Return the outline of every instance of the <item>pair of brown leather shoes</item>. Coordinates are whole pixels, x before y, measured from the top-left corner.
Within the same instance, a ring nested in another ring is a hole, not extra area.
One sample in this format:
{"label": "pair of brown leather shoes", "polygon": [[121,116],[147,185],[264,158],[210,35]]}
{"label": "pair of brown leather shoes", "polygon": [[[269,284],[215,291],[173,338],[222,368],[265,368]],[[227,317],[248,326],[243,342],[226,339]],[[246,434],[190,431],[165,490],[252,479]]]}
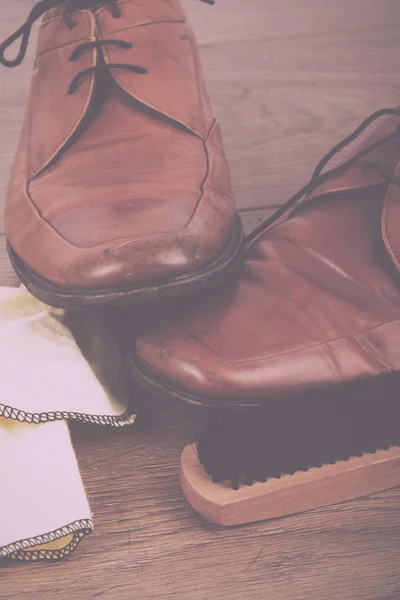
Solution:
{"label": "pair of brown leather shoes", "polygon": [[[219,126],[213,118],[202,75],[196,45],[178,0],[110,0],[99,2],[64,0],[41,0],[33,10],[26,24],[1,46],[1,63],[15,67],[23,59],[32,23],[48,8],[41,28],[29,107],[6,200],[6,227],[11,260],[21,280],[35,295],[51,304],[68,308],[127,303],[195,291],[221,284],[189,301],[186,308],[162,326],[140,337],[128,358],[132,377],[158,395],[192,405],[241,414],[256,414],[265,407],[294,406],[298,398],[311,397],[315,406],[339,386],[381,380],[385,391],[388,380],[380,376],[400,371],[400,109],[386,109],[374,114],[320,162],[309,184],[247,240],[243,259],[243,230],[235,209]],[[326,171],[328,160],[359,136],[363,136],[361,146],[338,167]],[[21,37],[21,48],[15,60],[5,59],[9,44]]]}

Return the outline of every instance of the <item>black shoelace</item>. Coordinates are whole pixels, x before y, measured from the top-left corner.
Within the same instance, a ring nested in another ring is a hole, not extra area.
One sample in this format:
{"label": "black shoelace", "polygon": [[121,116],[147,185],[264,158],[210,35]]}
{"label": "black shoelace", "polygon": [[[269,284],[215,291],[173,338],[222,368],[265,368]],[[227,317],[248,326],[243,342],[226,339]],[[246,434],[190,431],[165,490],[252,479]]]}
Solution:
{"label": "black shoelace", "polygon": [[[33,24],[46,12],[51,9],[59,6],[63,6],[62,16],[65,24],[70,30],[76,25],[71,14],[79,5],[81,7],[86,3],[81,0],[40,0],[33,8],[24,24],[4,41],[0,45],[0,64],[10,68],[15,67],[21,64],[26,54],[30,35]],[[124,63],[110,63],[112,64],[99,63],[92,67],[87,68],[78,73],[72,80],[68,89],[68,94],[73,94],[76,90],[81,80],[88,74],[104,70],[115,69],[125,69],[139,74],[143,74],[147,73],[147,69],[139,65]],[[75,60],[81,56],[81,54],[87,50],[95,48],[98,50],[103,46],[112,45],[127,49],[132,47],[132,43],[119,40],[98,40],[91,42],[85,42],[77,46],[70,56],[71,61]],[[16,57],[10,60],[5,57],[6,50],[21,37],[20,47]],[[121,11],[117,0],[105,0],[105,3],[109,5],[113,17],[117,19],[121,16]],[[213,5],[216,0],[199,0],[208,4]]]}
{"label": "black shoelace", "polygon": [[[372,114],[361,123],[357,129],[331,149],[320,161],[315,169],[309,182],[284,204],[270,217],[256,228],[247,238],[247,247],[249,247],[258,237],[293,207],[302,199],[328,180],[342,173],[377,149],[391,142],[396,139],[400,141],[400,124],[394,132],[380,139],[361,150],[339,166],[324,172],[324,169],[331,159],[347,146],[360,136],[367,128],[379,118],[383,116],[394,115],[400,116],[400,108],[388,108],[379,110]],[[376,170],[386,182],[400,187],[400,180],[395,178],[392,174],[388,173],[382,166],[372,161],[365,161],[359,166],[366,170]]]}

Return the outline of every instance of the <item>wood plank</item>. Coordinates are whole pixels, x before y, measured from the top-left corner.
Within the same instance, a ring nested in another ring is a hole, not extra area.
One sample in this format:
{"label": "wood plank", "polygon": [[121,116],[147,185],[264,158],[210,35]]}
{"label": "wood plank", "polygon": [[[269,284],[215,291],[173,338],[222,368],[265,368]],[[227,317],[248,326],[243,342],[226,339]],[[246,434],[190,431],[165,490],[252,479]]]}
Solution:
{"label": "wood plank", "polygon": [[326,152],[359,124],[363,118],[378,108],[397,105],[400,97],[400,83],[396,75],[398,63],[400,12],[395,0],[379,3],[369,0],[361,4],[344,0],[329,2],[317,0],[285,1],[284,9],[280,0],[242,2],[238,0],[219,0],[211,10],[207,6],[187,0],[187,10],[193,15],[201,48],[204,67],[215,111],[222,125],[226,149],[231,167],[238,207],[258,207],[281,203],[306,183],[315,165]]}
{"label": "wood plank", "polygon": [[[327,35],[323,39],[326,50],[321,53],[321,38],[288,41],[279,40],[250,42],[215,48],[208,47],[202,51],[216,113],[221,122],[227,153],[231,168],[238,207],[262,206],[281,203],[307,182],[315,165],[328,150],[356,127],[369,113],[386,106],[396,106],[400,97],[400,84],[395,74],[398,46],[397,34],[388,39],[375,33],[368,36],[357,35],[350,40],[343,35]],[[355,64],[348,64],[348,46],[352,43],[358,56],[363,57]]]}
{"label": "wood plank", "polygon": [[400,22],[397,0],[384,0],[378,3],[374,0],[366,0],[360,5],[358,1],[338,0],[331,2],[316,0],[286,0],[283,6],[281,0],[217,0],[213,8],[193,0],[182,0],[189,18],[194,24],[199,43],[203,45],[261,39],[285,39],[293,37],[324,36],[329,33],[349,33],[396,29]]}
{"label": "wood plank", "polygon": [[[95,520],[96,530],[67,561],[49,565],[2,563],[0,572],[1,600],[41,599],[106,600],[154,599],[205,600],[209,599],[296,600],[398,600],[400,596],[400,488],[359,500],[274,521],[225,530],[201,520],[185,502],[179,487],[179,459],[182,448],[193,440],[196,423],[147,397],[148,409],[136,431],[111,431],[74,427],[73,439]],[[301,0],[219,0],[213,9],[193,0],[183,0],[199,38],[204,66],[215,111],[222,124],[238,202],[248,232],[271,214],[270,206],[279,204],[304,183],[319,157],[369,113],[381,106],[399,104],[400,84],[398,73],[400,10],[398,0]],[[0,146],[0,205],[4,194],[26,104],[35,45],[32,39],[26,61],[16,70],[1,69]],[[0,17],[0,40],[22,23],[34,0],[12,0]],[[0,235],[0,285],[15,285],[17,281],[6,256],[4,235]]]}

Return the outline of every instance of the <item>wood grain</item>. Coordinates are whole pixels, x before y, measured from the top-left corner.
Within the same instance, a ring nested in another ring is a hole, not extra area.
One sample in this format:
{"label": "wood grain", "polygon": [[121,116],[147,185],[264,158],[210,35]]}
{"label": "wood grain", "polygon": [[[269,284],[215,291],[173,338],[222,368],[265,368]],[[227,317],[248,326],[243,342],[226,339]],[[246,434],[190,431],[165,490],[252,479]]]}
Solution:
{"label": "wood grain", "polygon": [[[55,600],[108,600],[156,599],[203,600],[214,599],[289,600],[400,600],[400,488],[355,501],[291,517],[225,530],[201,520],[186,503],[179,488],[179,461],[182,448],[193,440],[193,421],[147,399],[154,409],[134,431],[116,432],[86,428],[73,429],[74,442],[95,519],[96,530],[65,563],[34,565],[3,563],[0,567],[0,600]],[[248,231],[269,215],[272,206],[280,203],[306,180],[320,155],[376,108],[399,104],[400,4],[397,0],[218,0],[214,9],[192,0],[184,0],[200,42],[204,66],[215,110],[222,124],[238,202]],[[26,61],[16,70],[0,69],[0,203],[4,194],[26,102],[34,52],[33,40]],[[16,29],[34,4],[33,0],[14,0],[0,14],[0,40]],[[4,236],[0,235],[0,285],[17,283],[5,254]]]}

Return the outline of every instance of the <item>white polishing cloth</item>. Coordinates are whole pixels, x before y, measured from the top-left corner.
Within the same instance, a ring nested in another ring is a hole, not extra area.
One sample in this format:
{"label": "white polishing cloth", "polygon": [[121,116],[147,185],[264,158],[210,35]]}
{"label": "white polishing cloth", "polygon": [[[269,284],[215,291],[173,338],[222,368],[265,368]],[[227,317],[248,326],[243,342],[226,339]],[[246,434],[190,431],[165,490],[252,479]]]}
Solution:
{"label": "white polishing cloth", "polygon": [[24,560],[55,559],[67,556],[93,527],[90,511],[71,441],[66,419],[119,427],[133,424],[136,415],[127,408],[127,396],[121,358],[117,346],[99,317],[90,312],[75,316],[77,333],[83,354],[70,330],[63,324],[64,312],[50,308],[33,297],[23,288],[0,288],[0,486],[0,557],[10,557]]}

